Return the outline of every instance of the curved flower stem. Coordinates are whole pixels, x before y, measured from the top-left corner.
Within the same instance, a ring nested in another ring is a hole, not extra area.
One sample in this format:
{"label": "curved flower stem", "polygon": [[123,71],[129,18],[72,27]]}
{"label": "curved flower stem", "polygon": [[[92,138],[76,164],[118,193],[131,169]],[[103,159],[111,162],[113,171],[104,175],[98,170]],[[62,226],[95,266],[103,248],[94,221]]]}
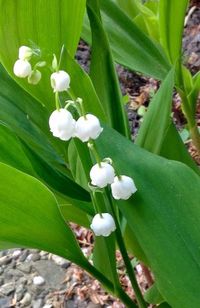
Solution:
{"label": "curved flower stem", "polygon": [[58,92],[55,92],[55,97],[56,109],[59,110],[60,108],[60,103],[59,96]]}
{"label": "curved flower stem", "polygon": [[100,168],[101,166],[101,159],[96,148],[96,147],[94,142],[91,138],[87,144],[88,144],[88,147],[91,152],[95,158],[95,159],[98,164]]}
{"label": "curved flower stem", "polygon": [[187,96],[184,92],[180,91],[178,91],[181,98],[182,104],[182,108],[185,116],[187,120],[189,131],[194,145],[199,154],[200,154],[200,135],[195,118],[192,112],[189,101],[188,102]]}
{"label": "curved flower stem", "polygon": [[119,248],[123,258],[125,266],[126,266],[127,272],[131,282],[131,284],[134,290],[136,298],[138,302],[140,308],[146,308],[147,306],[144,299],[140,289],[137,282],[132,265],[131,264],[123,238],[121,231],[121,230],[115,211],[112,198],[111,199],[110,193],[108,189],[105,189],[105,193],[109,201],[110,207],[113,217],[115,221],[116,226],[116,230],[115,232]]}

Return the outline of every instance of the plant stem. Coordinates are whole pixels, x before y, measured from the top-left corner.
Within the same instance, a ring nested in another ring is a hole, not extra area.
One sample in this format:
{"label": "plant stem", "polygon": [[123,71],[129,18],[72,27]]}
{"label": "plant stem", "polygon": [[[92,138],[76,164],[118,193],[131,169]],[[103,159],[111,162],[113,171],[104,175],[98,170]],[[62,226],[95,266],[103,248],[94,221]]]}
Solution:
{"label": "plant stem", "polygon": [[125,266],[126,266],[127,272],[131,282],[131,284],[134,290],[136,298],[138,302],[140,308],[146,308],[147,306],[144,299],[140,289],[137,282],[132,265],[131,264],[127,251],[123,238],[121,231],[121,230],[115,211],[112,198],[110,197],[110,193],[108,189],[105,189],[106,192],[105,193],[109,201],[110,206],[113,217],[115,221],[116,227],[116,231],[115,231],[118,244],[119,248],[123,258]]}
{"label": "plant stem", "polygon": [[198,130],[197,124],[194,117],[193,113],[191,109],[190,104],[185,93],[181,91],[179,91],[179,94],[181,98],[182,104],[182,108],[185,116],[187,120],[189,131],[194,145],[200,156],[200,134]]}

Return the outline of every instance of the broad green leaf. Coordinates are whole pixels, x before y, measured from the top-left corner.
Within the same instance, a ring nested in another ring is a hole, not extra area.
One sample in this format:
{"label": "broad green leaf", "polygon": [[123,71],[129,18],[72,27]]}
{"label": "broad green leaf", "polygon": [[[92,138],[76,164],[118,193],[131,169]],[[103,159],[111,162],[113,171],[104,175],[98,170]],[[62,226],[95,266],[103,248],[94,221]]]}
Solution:
{"label": "broad green leaf", "polygon": [[[167,73],[170,68],[170,66],[160,46],[156,44],[138,28],[132,20],[111,0],[110,1],[104,0],[100,0],[100,5],[102,16],[103,24],[108,35],[109,40],[111,48],[115,61],[134,71],[138,71],[147,75],[154,77],[158,79],[164,79]],[[87,20],[84,18],[84,25],[82,33],[82,37],[89,42],[90,40],[88,29],[89,25]]]}
{"label": "broad green leaf", "polygon": [[92,162],[91,159],[87,145],[81,142],[80,140],[76,139],[72,139],[70,142],[68,150],[69,164],[73,177],[76,182],[77,183],[84,188],[84,189],[89,191],[88,183],[90,182],[89,173],[92,166]]}
{"label": "broad green leaf", "polygon": [[95,237],[95,244],[93,254],[93,258],[94,266],[100,271],[110,280],[114,282],[114,284],[120,285],[119,284],[119,282],[116,270],[115,248],[115,238],[114,234],[113,234],[106,238],[105,238],[101,236],[97,237]]}
{"label": "broad green leaf", "polygon": [[136,141],[137,144],[153,153],[159,154],[160,150],[162,146],[164,136],[165,136],[166,132],[169,127],[171,122],[170,115],[171,113],[172,97],[174,82],[174,70],[171,70],[167,76],[161,87],[158,91],[154,96],[151,102],[142,124],[139,131]]}
{"label": "broad green leaf", "polygon": [[[21,89],[7,74],[4,69],[0,69],[0,121],[10,128],[16,135],[21,143],[24,152],[31,164],[35,174],[53,188],[62,193],[67,194],[73,198],[89,200],[89,194],[71,180],[71,173],[67,167],[66,160],[66,143],[56,140],[49,131],[48,124],[48,118],[49,112],[28,94]],[[4,151],[8,152],[6,156],[9,157],[9,138],[15,138],[7,136],[9,137],[3,139],[7,144]],[[25,170],[20,168],[23,166],[19,164],[18,169],[31,174],[29,169]],[[12,165],[10,160],[6,162],[17,168],[16,164]],[[21,162],[23,165],[23,160],[20,156]],[[14,155],[12,155],[12,159],[15,160]],[[9,131],[6,132],[9,135]]]}
{"label": "broad green leaf", "polygon": [[156,307],[161,308],[171,308],[173,307],[169,305],[169,304],[165,302]]}
{"label": "broad green leaf", "polygon": [[17,138],[11,130],[4,125],[0,124],[0,162],[10,165],[24,172],[35,176],[36,174],[30,162],[25,154],[25,153],[19,139]]}
{"label": "broad green leaf", "polygon": [[163,82],[160,88],[156,94],[153,98],[148,108],[148,110],[145,116],[136,139],[136,143],[140,146],[153,153],[158,154],[167,158],[174,160],[180,161],[184,163],[190,167],[199,174],[199,170],[189,154],[176,129],[171,119],[171,111],[172,99],[174,80],[174,70],[171,70],[166,78]]}
{"label": "broad green leaf", "polygon": [[120,8],[122,10],[132,19],[137,16],[140,12],[140,11],[137,4],[139,3],[137,2],[141,3],[141,1],[139,0],[114,0],[114,1]]}
{"label": "broad green leaf", "polygon": [[[1,18],[0,23],[0,45],[4,47],[0,50],[0,57],[1,61],[8,71],[17,82],[41,102],[50,108],[53,108],[54,104],[53,92],[50,86],[50,82],[49,78],[50,74],[49,66],[53,58],[53,54],[56,54],[57,58],[59,58],[61,47],[64,43],[72,57],[74,56],[79,39],[82,25],[82,20],[85,8],[85,0],[70,1],[70,0],[50,0],[19,0],[15,1],[9,0],[7,1],[1,0],[0,3]],[[27,81],[15,77],[13,73],[13,66],[18,57],[18,48],[23,45],[27,45],[30,46],[31,42],[39,48],[41,49],[41,60],[47,61],[47,68],[41,69],[42,75],[42,79],[38,86],[29,85]]]}
{"label": "broad green leaf", "polygon": [[[90,75],[98,95],[106,113],[109,119],[110,125],[125,136],[130,136],[130,132],[128,124],[127,115],[125,114],[125,110],[124,105],[122,101],[122,95],[120,91],[119,83],[116,72],[107,36],[102,26],[98,3],[97,1],[92,0],[87,3],[88,14],[92,33],[92,52],[90,70]],[[113,113],[113,106],[115,110]]]}
{"label": "broad green leaf", "polygon": [[163,144],[160,153],[160,155],[166,158],[179,161],[187,165],[192,169],[200,176],[200,172],[199,168],[194,161],[187,150],[174,124],[172,122],[169,128],[163,141]]}
{"label": "broad green leaf", "polygon": [[90,226],[90,221],[87,215],[84,211],[77,207],[72,203],[65,203],[59,205],[59,209],[63,217],[63,219],[67,222],[72,222],[84,227],[89,228]]}
{"label": "broad green leaf", "polygon": [[189,0],[159,0],[159,17],[160,39],[161,43],[171,63],[175,64],[177,60],[181,58],[182,40],[182,36],[183,32],[185,15]]}
{"label": "broad green leaf", "polygon": [[[106,128],[97,143],[99,150],[103,156],[112,158],[119,173],[131,176],[134,180],[138,190],[134,196],[126,201],[116,201],[116,204],[122,212],[146,255],[151,268],[155,276],[159,292],[173,308],[188,307],[194,308],[198,307],[199,301],[200,269],[200,254],[199,250],[200,240],[200,211],[199,207],[200,197],[199,193],[200,187],[200,180],[199,176],[184,164],[174,161],[168,160],[148,152],[138,147],[110,128]],[[185,275],[185,271],[186,267],[190,269]]]}
{"label": "broad green leaf", "polygon": [[87,263],[81,251],[73,234],[68,225],[64,223],[60,215],[54,195],[40,182],[32,177],[21,172],[16,169],[4,164],[0,163],[1,182],[0,189],[0,221],[1,225],[0,234],[1,248],[8,247],[29,247],[36,248],[51,252],[66,258],[84,267],[84,264]]}
{"label": "broad green leaf", "polygon": [[158,290],[158,289],[156,285],[156,283],[155,283],[145,292],[144,297],[147,302],[153,304],[159,304],[163,302],[164,302],[164,300]]}

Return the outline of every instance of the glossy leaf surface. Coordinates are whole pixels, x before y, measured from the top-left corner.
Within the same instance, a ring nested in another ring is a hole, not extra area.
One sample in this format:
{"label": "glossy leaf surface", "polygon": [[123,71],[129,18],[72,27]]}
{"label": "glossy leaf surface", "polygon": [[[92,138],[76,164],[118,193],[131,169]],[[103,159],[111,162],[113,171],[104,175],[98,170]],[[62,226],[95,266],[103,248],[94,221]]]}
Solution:
{"label": "glossy leaf surface", "polygon": [[[179,162],[171,161],[150,153],[134,145],[114,131],[107,128],[98,142],[98,146],[103,156],[112,157],[119,174],[125,174],[134,178],[138,191],[132,198],[125,202],[121,201],[116,202],[116,206],[118,206],[126,218],[129,225],[132,229],[145,253],[156,278],[158,289],[162,295],[172,307],[178,308],[181,306],[185,308],[190,307],[194,308],[198,306],[199,298],[198,300],[200,278],[199,271],[199,263],[200,255],[199,251],[200,239],[200,213],[199,206],[200,198],[199,194],[200,186],[200,179],[198,175],[185,165]],[[185,268],[190,268],[190,269],[185,276]]]}
{"label": "glossy leaf surface", "polygon": [[[50,86],[50,81],[49,76],[51,72],[49,67],[55,53],[58,58],[62,47],[63,43],[67,48],[72,57],[74,56],[79,39],[82,24],[82,20],[85,8],[85,0],[70,1],[70,0],[50,0],[29,0],[7,1],[1,0],[0,3],[1,18],[0,23],[0,45],[5,47],[0,50],[0,57],[1,61],[11,75],[15,78],[17,82],[33,95],[39,99],[42,104],[46,104],[51,109],[54,105],[54,100],[52,90]],[[38,86],[29,85],[26,80],[22,80],[14,77],[13,70],[13,66],[18,56],[18,48],[23,45],[27,45],[30,46],[31,44],[35,45],[42,50],[41,59],[47,61],[47,68],[41,69],[42,73],[42,79]]]}

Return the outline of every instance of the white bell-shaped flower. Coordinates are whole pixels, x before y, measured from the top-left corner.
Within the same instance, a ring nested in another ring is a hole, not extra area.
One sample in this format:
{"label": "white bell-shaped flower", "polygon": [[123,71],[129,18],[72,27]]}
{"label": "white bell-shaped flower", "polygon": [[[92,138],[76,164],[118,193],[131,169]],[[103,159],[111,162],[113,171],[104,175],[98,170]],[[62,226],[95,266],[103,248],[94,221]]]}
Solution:
{"label": "white bell-shaped flower", "polygon": [[76,125],[76,137],[78,137],[82,142],[86,142],[90,139],[97,139],[103,130],[103,129],[100,124],[99,119],[95,116],[91,114],[86,114],[88,115],[82,116],[77,120]]}
{"label": "white bell-shaped flower", "polygon": [[100,215],[101,214],[97,214],[93,217],[92,222],[90,226],[96,236],[102,236],[106,237],[110,235],[112,232],[116,230],[116,227],[115,222],[112,216],[108,213],[103,213]]}
{"label": "white bell-shaped flower", "polygon": [[66,141],[70,139],[70,138],[74,136],[75,125],[75,121],[72,116],[70,112],[65,109],[61,108],[62,109],[53,111],[49,119],[50,132],[51,131],[52,132],[54,136],[59,138],[62,140]]}
{"label": "white bell-shaped flower", "polygon": [[131,195],[137,191],[137,189],[134,182],[132,178],[131,178],[127,176],[123,175],[119,177],[117,175],[114,179],[114,181],[111,185],[111,189],[113,197],[118,200],[120,199],[127,200]]}
{"label": "white bell-shaped flower", "polygon": [[19,49],[19,59],[24,60],[30,60],[31,56],[32,56],[33,52],[31,48],[26,46],[21,46]]}
{"label": "white bell-shaped flower", "polygon": [[50,78],[51,82],[51,85],[54,91],[54,92],[58,92],[67,91],[69,89],[70,85],[70,77],[68,73],[62,70],[61,70],[57,72],[52,73]]}
{"label": "white bell-shaped flower", "polygon": [[42,76],[40,71],[39,70],[35,70],[33,71],[32,71],[30,75],[28,77],[28,83],[35,85],[38,84],[41,79]]}
{"label": "white bell-shaped flower", "polygon": [[25,78],[30,75],[32,70],[31,68],[31,64],[26,60],[24,60],[20,59],[16,61],[13,68],[13,71],[16,76],[21,78]]}
{"label": "white bell-shaped flower", "polygon": [[110,164],[105,162],[101,162],[99,167],[99,164],[95,164],[91,169],[90,172],[90,176],[92,185],[102,188],[106,187],[109,184],[113,183],[115,175],[115,173],[114,169]]}

